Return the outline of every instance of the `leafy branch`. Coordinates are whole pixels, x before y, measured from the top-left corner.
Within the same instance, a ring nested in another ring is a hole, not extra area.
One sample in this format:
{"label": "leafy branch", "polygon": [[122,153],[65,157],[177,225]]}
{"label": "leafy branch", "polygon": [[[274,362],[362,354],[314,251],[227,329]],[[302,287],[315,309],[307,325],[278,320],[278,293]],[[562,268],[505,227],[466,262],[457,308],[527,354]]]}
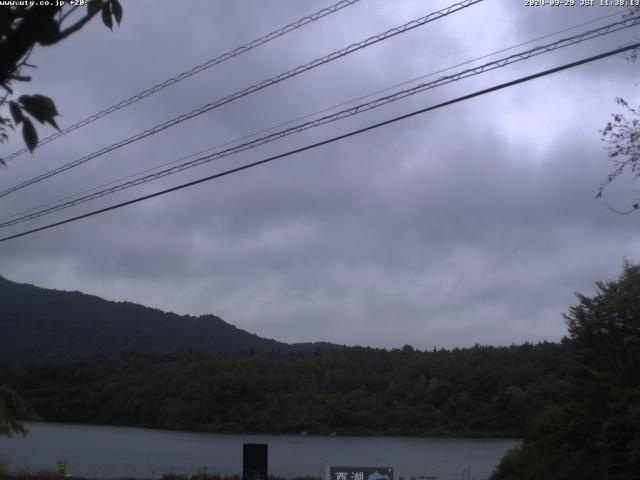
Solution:
{"label": "leafy branch", "polygon": [[[0,114],[0,144],[10,139],[8,128],[13,129],[22,123],[22,135],[25,143],[31,152],[38,145],[38,134],[32,119],[42,124],[46,123],[58,129],[55,117],[59,115],[53,99],[39,94],[21,96],[16,100],[9,99],[13,94],[12,81],[29,82],[32,76],[21,74],[23,68],[35,68],[26,62],[35,45],[49,46],[57,43],[82,29],[91,19],[100,14],[104,25],[112,30],[114,22],[119,26],[124,12],[118,0],[90,0],[87,4],[86,9],[78,19],[77,13],[82,11],[76,6],[29,6],[19,5],[0,9],[0,85],[6,92],[0,100],[0,109],[8,106],[11,117]],[[5,164],[0,157],[0,164]]]}

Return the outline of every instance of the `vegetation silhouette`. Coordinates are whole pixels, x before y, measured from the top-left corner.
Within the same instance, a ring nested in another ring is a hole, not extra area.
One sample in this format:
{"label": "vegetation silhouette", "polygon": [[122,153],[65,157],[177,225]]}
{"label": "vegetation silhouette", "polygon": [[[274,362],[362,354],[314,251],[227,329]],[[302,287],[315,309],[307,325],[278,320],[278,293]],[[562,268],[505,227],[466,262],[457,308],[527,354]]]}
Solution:
{"label": "vegetation silhouette", "polygon": [[21,392],[40,416],[49,421],[150,427],[215,432],[268,433],[288,433],[382,435],[522,436],[537,413],[561,401],[566,381],[565,347],[551,343],[505,347],[476,346],[472,348],[421,352],[409,347],[390,351],[359,347],[301,353],[276,351],[271,352],[221,353],[185,352],[170,354],[131,353],[114,356],[97,356],[67,361],[44,359],[0,364],[2,375],[11,387]]}
{"label": "vegetation silhouette", "polygon": [[577,293],[579,303],[565,316],[569,334],[563,341],[569,375],[564,378],[569,382],[559,401],[548,407],[533,421],[522,446],[511,451],[503,459],[491,478],[495,480],[572,479],[597,479],[626,480],[637,479],[640,471],[640,266],[626,263],[618,280],[597,283],[597,292],[592,298]]}
{"label": "vegetation silhouette", "polygon": [[[115,21],[119,26],[124,12],[118,0],[88,0],[83,14],[79,5],[72,6],[68,1],[66,5],[55,6],[55,2],[47,2],[51,5],[37,5],[33,2],[20,2],[0,8],[0,87],[6,92],[0,99],[0,110],[7,106],[11,117],[0,114],[0,144],[8,140],[10,131],[21,124],[23,140],[31,152],[36,148],[38,141],[38,134],[32,120],[58,128],[55,118],[58,114],[55,104],[49,97],[40,94],[22,95],[15,100],[11,100],[14,94],[12,82],[27,82],[31,80],[31,76],[23,74],[23,69],[35,67],[27,62],[35,46],[50,46],[56,44],[82,29],[96,14],[101,14],[102,21],[111,30]],[[0,157],[0,165],[5,163]]]}

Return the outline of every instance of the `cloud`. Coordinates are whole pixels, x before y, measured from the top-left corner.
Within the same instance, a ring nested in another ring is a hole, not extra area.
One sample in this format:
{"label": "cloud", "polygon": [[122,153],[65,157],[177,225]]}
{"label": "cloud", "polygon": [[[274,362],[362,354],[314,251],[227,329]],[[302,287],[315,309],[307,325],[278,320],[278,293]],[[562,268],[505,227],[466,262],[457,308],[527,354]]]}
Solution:
{"label": "cloud", "polygon": [[[632,66],[619,59],[606,60],[606,68],[582,69],[430,113],[225,178],[0,246],[2,276],[43,286],[84,291],[117,300],[128,300],[182,313],[215,313],[238,327],[285,341],[320,341],[393,347],[408,343],[420,348],[558,340],[565,332],[561,315],[574,302],[573,291],[592,292],[595,281],[616,276],[624,257],[639,258],[633,218],[614,215],[592,198],[609,167],[597,131],[606,122],[615,94],[636,94],[628,76]],[[563,10],[557,14],[485,3],[449,19],[403,36],[203,116],[6,199],[5,214],[104,182],[436,69],[491,51],[509,39],[515,42],[580,21]],[[56,73],[52,95],[71,118],[79,118],[164,77],[209,58],[325,4],[288,3],[250,8],[196,2],[188,9],[174,5],[142,2],[128,5],[122,29],[112,34],[96,23],[61,47],[38,54],[39,71]],[[4,186],[252,83],[425,12],[423,2],[406,2],[398,12],[385,2],[363,2],[295,34],[118,113],[12,164],[2,172]],[[319,140],[550,65],[549,58],[439,89],[368,114],[322,128],[86,206],[87,210]],[[626,196],[624,185],[611,188],[608,199],[623,202]],[[83,88],[64,86],[64,75],[82,82]],[[554,63],[576,55],[576,51],[555,57]]]}

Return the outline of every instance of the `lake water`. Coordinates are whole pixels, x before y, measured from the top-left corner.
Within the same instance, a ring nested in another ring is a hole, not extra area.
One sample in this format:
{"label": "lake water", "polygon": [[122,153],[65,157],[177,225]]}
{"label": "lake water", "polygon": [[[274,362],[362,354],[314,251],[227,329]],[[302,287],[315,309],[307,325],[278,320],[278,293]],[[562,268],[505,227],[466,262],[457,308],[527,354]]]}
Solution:
{"label": "lake water", "polygon": [[511,439],[476,439],[454,438],[306,436],[280,435],[243,435],[182,432],[137,428],[43,423],[29,423],[27,437],[0,438],[0,454],[8,460],[11,468],[55,469],[58,459],[66,462],[68,474],[100,478],[131,476],[142,478],[157,478],[165,472],[195,474],[205,468],[208,473],[242,474],[242,444],[247,443],[267,443],[269,447],[269,473],[288,477],[306,475],[320,476],[323,468],[328,472],[328,466],[394,466],[394,478],[402,477],[434,475],[440,480],[460,480],[463,469],[470,467],[470,479],[480,480],[487,477],[507,450],[517,445],[520,441]]}

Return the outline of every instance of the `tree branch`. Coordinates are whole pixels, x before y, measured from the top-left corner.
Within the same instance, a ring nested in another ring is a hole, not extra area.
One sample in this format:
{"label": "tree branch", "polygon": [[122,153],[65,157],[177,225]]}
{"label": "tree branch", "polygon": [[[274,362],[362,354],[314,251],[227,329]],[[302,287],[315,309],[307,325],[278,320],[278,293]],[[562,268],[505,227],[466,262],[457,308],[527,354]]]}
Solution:
{"label": "tree branch", "polygon": [[38,6],[27,11],[23,19],[13,32],[9,33],[4,41],[0,43],[0,83],[6,83],[10,74],[15,72],[16,65],[18,65],[20,61],[35,44],[37,36],[33,32],[39,32],[42,25],[54,20],[52,20],[61,7],[50,7]]}
{"label": "tree branch", "polygon": [[65,13],[63,15],[61,10],[61,14],[59,22],[60,26],[64,20],[71,14],[80,7],[77,5],[76,5],[72,7]]}
{"label": "tree branch", "polygon": [[55,36],[55,43],[78,31],[98,13],[101,9],[95,9],[92,13],[87,13],[84,17]]}

